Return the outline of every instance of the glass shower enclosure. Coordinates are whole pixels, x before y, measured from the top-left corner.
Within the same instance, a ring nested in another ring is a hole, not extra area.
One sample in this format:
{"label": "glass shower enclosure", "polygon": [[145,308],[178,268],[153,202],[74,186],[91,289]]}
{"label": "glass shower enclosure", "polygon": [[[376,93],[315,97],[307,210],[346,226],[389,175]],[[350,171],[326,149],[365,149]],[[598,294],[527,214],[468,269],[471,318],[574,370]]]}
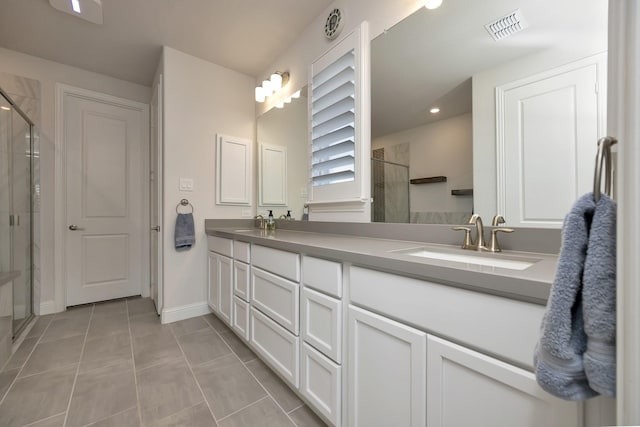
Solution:
{"label": "glass shower enclosure", "polygon": [[372,187],[371,192],[373,199],[373,203],[371,213],[373,222],[410,223],[410,217],[409,167],[404,165],[380,159],[372,158],[371,160],[372,164],[371,169],[372,176],[371,183]]}
{"label": "glass shower enclosure", "polygon": [[17,336],[26,325],[33,315],[33,237],[33,199],[32,195],[33,181],[33,123],[12,101],[10,97],[0,88],[0,272],[16,272],[20,274],[13,281],[13,336]]}

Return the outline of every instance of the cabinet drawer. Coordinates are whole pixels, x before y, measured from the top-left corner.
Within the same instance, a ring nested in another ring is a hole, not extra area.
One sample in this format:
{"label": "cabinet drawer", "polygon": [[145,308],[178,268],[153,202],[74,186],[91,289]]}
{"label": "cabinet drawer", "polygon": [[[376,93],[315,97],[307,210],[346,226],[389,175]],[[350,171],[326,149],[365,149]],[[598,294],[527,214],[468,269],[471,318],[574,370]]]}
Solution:
{"label": "cabinet drawer", "polygon": [[250,263],[250,244],[245,242],[234,241],[233,246],[233,255],[234,259],[236,259],[246,263]]}
{"label": "cabinet drawer", "polygon": [[309,400],[312,405],[337,427],[341,425],[341,367],[328,359],[307,344],[303,342],[301,353],[301,368],[300,391]]}
{"label": "cabinet drawer", "polygon": [[244,340],[249,341],[249,304],[236,296],[234,296],[233,301],[234,308],[233,311],[232,327]]}
{"label": "cabinet drawer", "polygon": [[264,246],[254,245],[252,249],[252,264],[261,268],[297,282],[300,282],[300,266],[299,255],[294,253],[284,251],[265,247]]}
{"label": "cabinet drawer", "polygon": [[295,283],[254,267],[251,267],[251,304],[259,309],[295,335],[299,335],[299,285]]}
{"label": "cabinet drawer", "polygon": [[234,260],[234,295],[235,295],[241,298],[246,302],[250,302],[250,268],[248,264]]}
{"label": "cabinet drawer", "polygon": [[225,238],[214,236],[207,236],[208,250],[230,257],[234,256],[233,255],[233,240]]}
{"label": "cabinet drawer", "polygon": [[307,288],[303,288],[301,292],[301,334],[304,340],[322,353],[336,362],[341,364],[342,324],[342,302],[333,298]]}
{"label": "cabinet drawer", "polygon": [[299,385],[299,339],[274,322],[256,309],[252,307],[250,311],[250,343],[254,349],[266,359],[272,367],[276,370],[290,383],[297,389]]}
{"label": "cabinet drawer", "polygon": [[307,256],[304,256],[302,263],[302,282],[304,285],[329,294],[338,298],[342,298],[342,264],[335,262]]}

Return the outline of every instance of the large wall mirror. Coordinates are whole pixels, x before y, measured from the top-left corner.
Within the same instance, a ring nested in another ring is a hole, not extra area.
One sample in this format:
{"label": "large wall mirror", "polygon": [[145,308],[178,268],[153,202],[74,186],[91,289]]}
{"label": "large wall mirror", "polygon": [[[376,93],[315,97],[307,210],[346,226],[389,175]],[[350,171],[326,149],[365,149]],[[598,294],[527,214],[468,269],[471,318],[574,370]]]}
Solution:
{"label": "large wall mirror", "polygon": [[272,210],[276,218],[290,210],[293,218],[299,221],[302,217],[304,204],[307,200],[308,176],[307,153],[308,148],[307,99],[307,92],[306,87],[300,90],[300,97],[292,99],[290,103],[284,103],[284,108],[273,108],[257,118],[258,168],[258,213],[265,214],[268,210]]}
{"label": "large wall mirror", "polygon": [[[577,195],[590,190],[597,138],[605,132],[607,0],[534,0],[445,0],[438,10],[422,8],[373,40],[371,46],[372,80],[372,221],[427,223],[462,223],[474,212],[490,219],[496,213],[505,214],[509,226],[560,227],[562,218]],[[515,11],[519,14],[509,19],[522,21],[524,29],[499,40],[493,38],[484,26]]]}

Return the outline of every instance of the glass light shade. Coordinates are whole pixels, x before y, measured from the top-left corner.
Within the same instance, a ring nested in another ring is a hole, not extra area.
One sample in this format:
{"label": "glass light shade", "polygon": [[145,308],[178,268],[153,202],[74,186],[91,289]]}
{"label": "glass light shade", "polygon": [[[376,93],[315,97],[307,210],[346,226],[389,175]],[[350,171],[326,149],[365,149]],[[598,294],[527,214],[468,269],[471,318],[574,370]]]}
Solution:
{"label": "glass light shade", "polygon": [[284,109],[284,102],[280,101],[282,102],[280,102],[276,104],[276,108],[282,109],[283,107]]}
{"label": "glass light shade", "polygon": [[279,91],[282,87],[282,76],[279,74],[275,73],[270,76],[271,87],[274,92]]}
{"label": "glass light shade", "polygon": [[425,7],[428,9],[435,9],[441,6],[442,2],[442,0],[425,0],[424,3]]}
{"label": "glass light shade", "polygon": [[291,98],[292,98],[296,99],[300,97],[301,93],[299,89],[298,91],[294,92],[291,96]]}
{"label": "glass light shade", "polygon": [[274,93],[273,92],[272,86],[270,80],[265,80],[262,82],[262,86],[265,96],[270,96]]}
{"label": "glass light shade", "polygon": [[291,97],[287,97],[284,99],[284,103],[291,103],[292,99]]}
{"label": "glass light shade", "polygon": [[263,88],[260,86],[259,86],[255,88],[255,98],[256,102],[260,102],[260,103],[264,102],[266,97]]}

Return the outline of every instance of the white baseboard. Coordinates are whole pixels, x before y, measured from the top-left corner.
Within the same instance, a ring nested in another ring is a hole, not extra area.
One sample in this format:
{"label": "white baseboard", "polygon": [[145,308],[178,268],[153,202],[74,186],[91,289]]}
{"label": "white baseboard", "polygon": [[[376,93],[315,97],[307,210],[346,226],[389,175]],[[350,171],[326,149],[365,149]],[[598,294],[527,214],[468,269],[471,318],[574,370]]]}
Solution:
{"label": "white baseboard", "polygon": [[50,301],[45,301],[40,303],[39,310],[40,308],[39,314],[40,316],[45,315],[52,314],[57,312],[56,307],[55,301],[53,300],[48,300]]}
{"label": "white baseboard", "polygon": [[163,308],[161,315],[161,323],[165,324],[187,319],[207,314],[211,312],[206,301],[204,302],[190,304],[173,308]]}

